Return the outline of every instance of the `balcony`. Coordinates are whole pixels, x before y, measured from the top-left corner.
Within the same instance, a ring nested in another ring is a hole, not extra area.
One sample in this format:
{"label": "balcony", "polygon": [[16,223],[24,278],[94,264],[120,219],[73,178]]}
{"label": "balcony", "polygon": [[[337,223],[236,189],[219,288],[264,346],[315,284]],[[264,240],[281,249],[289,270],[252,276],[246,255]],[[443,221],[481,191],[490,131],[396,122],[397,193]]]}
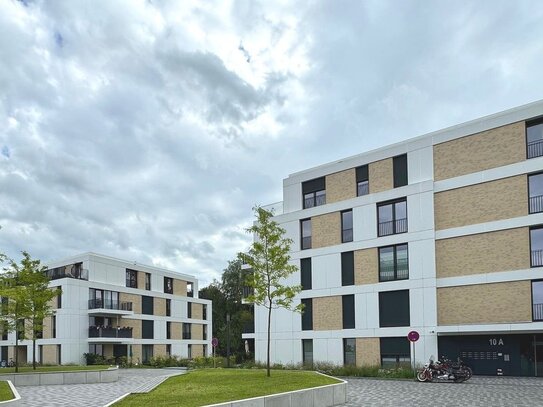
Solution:
{"label": "balcony", "polygon": [[90,299],[88,302],[89,315],[90,314],[98,316],[100,315],[104,316],[111,315],[133,315],[132,302],[116,301],[104,299]]}
{"label": "balcony", "polygon": [[409,278],[409,273],[408,266],[407,262],[399,262],[397,266],[391,265],[380,265],[379,277],[379,281],[384,282],[384,281],[403,280]]}
{"label": "balcony", "polygon": [[89,339],[99,338],[112,339],[121,339],[119,340],[128,339],[132,339],[132,327],[123,327],[101,326],[90,326],[88,334]]}
{"label": "balcony", "polygon": [[530,214],[543,212],[543,196],[533,196],[529,198],[529,212]]}
{"label": "balcony", "polygon": [[378,223],[378,237],[385,236],[395,234],[404,233],[408,231],[408,227],[407,218],[402,218],[397,220],[382,222]]}
{"label": "balcony", "polygon": [[543,266],[543,250],[532,250],[531,253],[531,265],[532,267],[536,267]]}
{"label": "balcony", "polygon": [[45,272],[47,276],[50,280],[54,280],[64,278],[71,278],[75,279],[88,280],[88,270],[74,265],[71,266],[67,266],[59,267],[47,270]]}
{"label": "balcony", "polygon": [[527,144],[527,157],[528,159],[537,157],[542,156],[543,156],[543,140],[536,140],[534,141],[529,141]]}
{"label": "balcony", "polygon": [[543,321],[543,304],[533,304],[533,321]]}

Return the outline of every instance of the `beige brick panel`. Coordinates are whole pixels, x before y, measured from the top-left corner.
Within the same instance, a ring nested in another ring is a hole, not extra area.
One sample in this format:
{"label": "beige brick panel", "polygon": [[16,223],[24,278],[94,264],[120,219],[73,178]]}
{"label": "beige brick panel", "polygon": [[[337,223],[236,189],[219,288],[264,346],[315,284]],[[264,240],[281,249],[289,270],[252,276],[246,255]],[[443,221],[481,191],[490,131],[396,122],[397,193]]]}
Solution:
{"label": "beige brick panel", "polygon": [[342,316],[342,296],[331,296],[329,297],[323,297],[313,298],[312,304],[313,308],[313,330],[339,330],[343,329]]}
{"label": "beige brick panel", "polygon": [[529,228],[517,228],[493,232],[470,235],[436,241],[436,263],[437,277],[439,278],[515,270],[530,268],[530,253]]}
{"label": "beige brick panel", "polygon": [[135,314],[141,314],[141,305],[142,301],[140,295],[132,294],[121,292],[119,295],[119,301],[124,302],[132,302],[132,309]]}
{"label": "beige brick panel", "polygon": [[164,344],[155,344],[154,347],[153,352],[153,356],[155,357],[160,356],[165,357],[163,356],[167,356],[166,349],[166,345]]}
{"label": "beige brick panel", "polygon": [[392,157],[387,159],[381,160],[376,162],[370,163],[368,168],[369,186],[369,193],[375,193],[388,190],[393,189],[394,185],[393,180],[393,161]]}
{"label": "beige brick panel", "polygon": [[51,309],[57,309],[57,297],[54,297],[48,301],[48,305],[50,308]]}
{"label": "beige brick panel", "polygon": [[438,325],[455,325],[489,323],[532,322],[531,297],[531,281],[518,281],[516,282],[498,283],[451,287],[437,289]]}
{"label": "beige brick panel", "polygon": [[202,340],[203,338],[203,325],[201,324],[191,324],[191,339],[196,340]]}
{"label": "beige brick panel", "polygon": [[140,289],[145,290],[145,272],[139,271],[137,271],[137,288]]}
{"label": "beige brick panel", "polygon": [[348,170],[343,171],[332,174],[326,176],[326,203],[331,203],[350,199],[356,197],[356,170],[353,168]]}
{"label": "beige brick panel", "polygon": [[55,365],[58,364],[58,350],[57,345],[43,345],[41,349],[43,353],[42,358],[42,363],[45,364]]}
{"label": "beige brick panel", "polygon": [[436,230],[451,228],[523,216],[528,214],[527,180],[525,175],[521,175],[446,191],[435,194],[434,199],[435,224]]}
{"label": "beige brick panel", "polygon": [[48,339],[52,338],[52,317],[49,316],[49,317],[44,318],[43,325],[43,339]]}
{"label": "beige brick panel", "polygon": [[173,279],[173,293],[174,295],[187,296],[187,282],[182,280],[177,279]]}
{"label": "beige brick panel", "polygon": [[380,366],[381,362],[380,347],[380,339],[373,337],[371,338],[356,338],[356,366]]}
{"label": "beige brick panel", "polygon": [[311,218],[312,234],[312,248],[317,248],[341,244],[341,217],[340,212],[331,213],[317,216]]}
{"label": "beige brick panel", "polygon": [[524,121],[508,125],[435,145],[433,153],[434,159],[434,177],[435,181],[459,176],[492,168],[498,167],[526,160],[525,126]]}
{"label": "beige brick panel", "polygon": [[103,347],[103,354],[105,358],[112,358],[113,356],[113,351],[114,349],[113,344],[104,344]]}
{"label": "beige brick panel", "polygon": [[170,329],[171,339],[180,340],[182,339],[182,323],[174,322],[172,322],[171,325]]}
{"label": "beige brick panel", "polygon": [[130,319],[123,318],[120,324],[121,324],[122,327],[131,327],[132,329],[132,338],[137,339],[141,339],[142,337],[142,320]]}
{"label": "beige brick panel", "polygon": [[354,271],[355,285],[370,284],[378,283],[378,249],[376,248],[367,249],[354,251]]}
{"label": "beige brick panel", "polygon": [[192,303],[192,318],[195,319],[203,319],[203,306],[202,304]]}
{"label": "beige brick panel", "polygon": [[142,357],[142,345],[140,344],[133,344],[132,347],[132,363],[141,363]]}
{"label": "beige brick panel", "polygon": [[162,298],[154,297],[153,303],[154,309],[153,311],[155,316],[166,316],[166,299]]}
{"label": "beige brick panel", "polygon": [[197,345],[193,344],[192,347],[192,358],[199,357],[203,356],[203,345]]}

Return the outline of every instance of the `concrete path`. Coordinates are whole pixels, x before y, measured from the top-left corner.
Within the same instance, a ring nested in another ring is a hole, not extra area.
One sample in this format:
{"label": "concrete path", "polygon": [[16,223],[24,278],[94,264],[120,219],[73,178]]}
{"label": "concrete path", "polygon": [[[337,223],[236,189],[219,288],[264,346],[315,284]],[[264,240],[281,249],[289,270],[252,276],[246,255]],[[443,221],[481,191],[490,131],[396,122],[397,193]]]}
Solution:
{"label": "concrete path", "polygon": [[44,407],[63,406],[68,407],[72,406],[77,407],[101,407],[109,403],[119,397],[129,392],[141,393],[150,391],[169,377],[185,373],[186,371],[170,369],[121,369],[119,372],[119,380],[114,383],[86,384],[74,385],[34,386],[16,387],[22,398],[23,406],[32,407]]}
{"label": "concrete path", "polygon": [[348,402],[345,406],[400,406],[404,407],[427,406],[453,406],[488,407],[507,406],[524,407],[543,406],[543,378],[489,377],[474,377],[463,383],[421,383],[413,381],[384,380],[356,378],[346,378],[347,382]]}

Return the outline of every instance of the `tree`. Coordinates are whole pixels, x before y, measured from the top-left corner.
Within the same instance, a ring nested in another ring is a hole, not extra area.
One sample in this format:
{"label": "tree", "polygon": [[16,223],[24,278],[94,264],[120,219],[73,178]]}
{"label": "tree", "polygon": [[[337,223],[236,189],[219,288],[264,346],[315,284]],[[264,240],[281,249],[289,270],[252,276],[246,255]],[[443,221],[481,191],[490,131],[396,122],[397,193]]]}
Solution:
{"label": "tree", "polygon": [[9,261],[9,265],[0,276],[0,295],[2,299],[2,312],[0,316],[3,327],[9,332],[15,331],[15,365],[17,373],[19,363],[18,356],[19,340],[26,339],[25,319],[29,319],[31,323],[34,352],[33,365],[35,369],[35,341],[39,330],[43,329],[43,318],[53,313],[50,300],[57,295],[59,291],[48,288],[48,279],[45,273],[46,268],[41,265],[39,260],[33,260],[27,252],[23,252],[23,258],[19,264],[12,260]]}
{"label": "tree", "polygon": [[246,276],[246,283],[254,292],[247,297],[247,301],[266,308],[268,313],[267,324],[267,376],[270,377],[270,345],[272,309],[282,308],[297,312],[303,312],[303,304],[293,305],[294,297],[302,290],[300,285],[290,286],[285,284],[285,280],[292,274],[297,271],[297,266],[289,264],[290,258],[289,252],[292,240],[283,236],[287,232],[272,219],[273,213],[257,206],[253,210],[257,221],[245,231],[254,235],[255,239],[247,253],[240,253],[239,258],[246,262],[253,271]]}

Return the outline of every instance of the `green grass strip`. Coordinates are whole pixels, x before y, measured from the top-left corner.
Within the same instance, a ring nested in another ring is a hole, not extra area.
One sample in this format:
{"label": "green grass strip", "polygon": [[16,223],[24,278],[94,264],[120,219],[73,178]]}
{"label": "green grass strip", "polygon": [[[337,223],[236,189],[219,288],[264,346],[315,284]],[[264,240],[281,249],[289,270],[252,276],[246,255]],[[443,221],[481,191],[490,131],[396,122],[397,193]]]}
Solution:
{"label": "green grass strip", "polygon": [[192,371],[187,374],[170,378],[151,392],[144,394],[130,395],[114,406],[170,406],[193,407],[267,395],[338,383],[338,380],[307,371],[272,371],[270,378],[266,377],[266,370],[220,369],[205,369]]}
{"label": "green grass strip", "polygon": [[5,401],[10,400],[14,398],[14,396],[9,385],[8,385],[7,381],[0,381],[0,401]]}

